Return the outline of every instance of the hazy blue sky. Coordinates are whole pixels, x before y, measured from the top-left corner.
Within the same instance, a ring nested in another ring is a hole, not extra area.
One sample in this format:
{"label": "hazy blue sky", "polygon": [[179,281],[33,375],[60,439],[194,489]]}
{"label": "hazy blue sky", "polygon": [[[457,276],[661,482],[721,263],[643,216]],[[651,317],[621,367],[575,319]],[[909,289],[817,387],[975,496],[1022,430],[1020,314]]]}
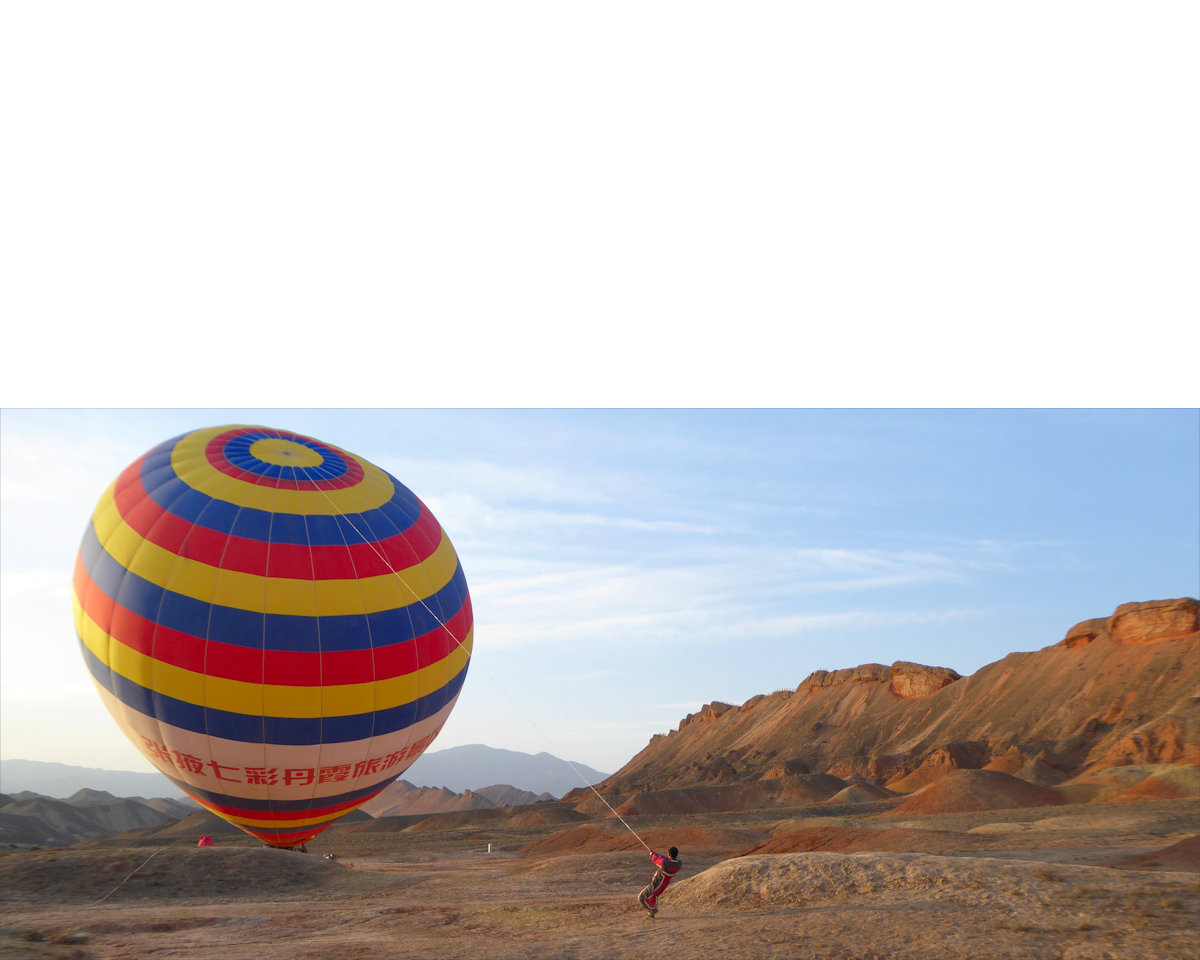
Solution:
{"label": "hazy blue sky", "polygon": [[69,580],[77,544],[100,492],[127,463],[162,439],[200,426],[247,422],[306,432],[359,453],[393,473],[429,503],[456,545],[470,584],[477,617],[475,662],[461,699],[435,748],[475,742],[530,752],[547,749],[607,771],[618,768],[649,740],[710,700],[734,702],[797,684],[812,670],[909,660],[970,672],[1009,653],[1053,644],[1078,620],[1107,615],[1120,603],[1197,594],[1200,581],[1200,416],[1196,411],[622,410],[4,410],[2,416],[2,756],[131,769],[147,768],[104,712],[84,670],[70,621]]}

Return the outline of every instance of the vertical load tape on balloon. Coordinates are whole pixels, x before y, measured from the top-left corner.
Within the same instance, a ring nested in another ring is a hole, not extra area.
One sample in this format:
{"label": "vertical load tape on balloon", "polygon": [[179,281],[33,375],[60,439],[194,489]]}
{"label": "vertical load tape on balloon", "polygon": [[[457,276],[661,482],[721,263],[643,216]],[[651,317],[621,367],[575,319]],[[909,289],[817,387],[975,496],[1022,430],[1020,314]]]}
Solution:
{"label": "vertical load tape on balloon", "polygon": [[416,496],[387,472],[337,447],[293,432],[247,426],[223,426],[190,432],[158,445],[130,465],[104,493],[85,532],[74,573],[74,617],[83,656],[105,704],[129,739],[163,774],[202,806],[271,845],[295,847],[377,794],[418,758],[444,725],[464,682],[473,645],[473,618],[467,584],[456,552],[436,518]]}

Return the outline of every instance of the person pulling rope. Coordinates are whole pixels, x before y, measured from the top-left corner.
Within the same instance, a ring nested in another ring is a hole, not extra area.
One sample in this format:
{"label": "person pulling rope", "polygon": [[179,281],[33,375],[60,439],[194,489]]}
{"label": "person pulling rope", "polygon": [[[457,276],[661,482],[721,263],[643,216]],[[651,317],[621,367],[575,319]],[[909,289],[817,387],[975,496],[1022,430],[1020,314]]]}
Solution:
{"label": "person pulling rope", "polygon": [[640,893],[638,898],[639,902],[648,912],[648,919],[654,919],[658,911],[657,900],[662,895],[682,866],[676,847],[671,846],[666,856],[651,850],[650,859],[658,868],[650,882]]}

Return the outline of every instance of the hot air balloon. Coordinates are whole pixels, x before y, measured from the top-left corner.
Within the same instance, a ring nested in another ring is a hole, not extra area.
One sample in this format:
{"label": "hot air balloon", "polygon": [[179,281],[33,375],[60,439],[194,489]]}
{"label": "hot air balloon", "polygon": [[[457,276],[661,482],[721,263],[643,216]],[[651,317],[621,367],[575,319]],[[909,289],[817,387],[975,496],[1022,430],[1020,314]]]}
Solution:
{"label": "hot air balloon", "polygon": [[254,426],[221,426],[189,432],[156,446],[127,467],[103,495],[84,534],[74,572],[73,607],[81,651],[101,697],[124,733],[158,770],[202,806],[273,847],[297,847],[381,791],[420,756],[443,726],[465,682],[473,640],[472,608],[462,566],[448,537],[427,507],[394,477],[360,457],[299,433]]}

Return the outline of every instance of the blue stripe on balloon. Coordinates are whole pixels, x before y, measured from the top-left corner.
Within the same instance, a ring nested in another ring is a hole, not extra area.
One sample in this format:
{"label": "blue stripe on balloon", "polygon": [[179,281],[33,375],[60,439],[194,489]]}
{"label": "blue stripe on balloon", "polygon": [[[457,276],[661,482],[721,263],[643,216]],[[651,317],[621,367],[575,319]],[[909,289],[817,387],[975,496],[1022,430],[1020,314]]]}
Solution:
{"label": "blue stripe on balloon", "polygon": [[110,600],[149,621],[199,638],[209,638],[258,650],[316,652],[360,650],[408,641],[439,628],[462,608],[467,592],[465,577],[460,561],[451,579],[435,593],[409,605],[372,613],[312,617],[260,612],[213,604],[167,590],[127,570],[102,547],[90,523],[80,546],[82,561],[96,587]]}
{"label": "blue stripe on balloon", "polygon": [[286,718],[257,716],[218,710],[169,697],[140,685],[105,666],[82,642],[81,649],[88,668],[95,680],[125,705],[145,716],[184,730],[239,742],[291,745],[306,745],[355,741],[403,730],[443,709],[460,691],[467,673],[467,665],[441,687],[409,703],[388,709],[361,714],[319,718]]}
{"label": "blue stripe on balloon", "polygon": [[[400,765],[389,769],[389,778],[343,794],[299,800],[273,800],[252,799],[201,789],[192,784],[164,773],[165,777],[183,791],[216,805],[250,811],[259,811],[268,813],[318,810],[347,803],[352,803],[377,792],[402,774],[407,767]],[[254,826],[254,832],[298,832],[306,827],[284,826],[277,828]],[[352,811],[343,810],[329,815],[331,819],[339,818]]]}
{"label": "blue stripe on balloon", "polygon": [[[242,434],[226,442],[222,451],[226,459],[234,465],[248,472],[272,478],[303,479],[308,481],[334,479],[345,475],[349,468],[347,462],[332,449],[297,436],[264,430]],[[252,445],[262,439],[274,439],[280,437],[313,450],[323,458],[323,463],[314,467],[301,467],[271,463],[260,459],[249,451]]]}
{"label": "blue stripe on balloon", "polygon": [[384,473],[393,484],[393,497],[378,507],[358,514],[308,515],[279,513],[241,506],[214,498],[194,489],[176,475],[171,465],[171,455],[179,437],[159,445],[144,456],[139,477],[148,495],[162,510],[189,522],[219,532],[266,542],[306,545],[334,545],[361,543],[369,532],[374,542],[406,531],[420,518],[421,503],[410,490],[389,474]]}

